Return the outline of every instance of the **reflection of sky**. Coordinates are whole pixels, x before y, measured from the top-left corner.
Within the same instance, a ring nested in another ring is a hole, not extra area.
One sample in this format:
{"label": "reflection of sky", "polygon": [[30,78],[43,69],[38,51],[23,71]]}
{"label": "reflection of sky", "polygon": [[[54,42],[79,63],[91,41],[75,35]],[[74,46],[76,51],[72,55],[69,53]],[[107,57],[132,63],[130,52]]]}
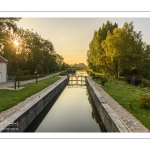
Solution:
{"label": "reflection of sky", "polygon": [[57,53],[63,56],[66,63],[86,63],[86,56],[89,44],[92,40],[94,31],[99,29],[99,27],[101,27],[103,23],[105,24],[107,20],[111,21],[113,23],[118,23],[119,27],[122,27],[125,22],[129,22],[133,21],[133,24],[135,28],[135,31],[142,31],[143,37],[143,41],[147,43],[148,44],[150,44],[150,36],[149,32],[150,22],[150,18],[141,18],[143,19],[137,18],[134,19],[130,18],[100,18],[102,19],[94,18],[23,18],[17,23],[18,27],[22,27],[25,29],[33,29],[34,32],[36,32],[41,35],[44,39],[48,39],[52,42]]}
{"label": "reflection of sky", "polygon": [[36,132],[100,132],[101,130],[99,126],[96,121],[92,118],[92,110],[91,106],[88,101],[88,97],[86,94],[86,87],[66,87],[64,91],[62,92],[60,96],[55,103],[42,122],[37,129]]}

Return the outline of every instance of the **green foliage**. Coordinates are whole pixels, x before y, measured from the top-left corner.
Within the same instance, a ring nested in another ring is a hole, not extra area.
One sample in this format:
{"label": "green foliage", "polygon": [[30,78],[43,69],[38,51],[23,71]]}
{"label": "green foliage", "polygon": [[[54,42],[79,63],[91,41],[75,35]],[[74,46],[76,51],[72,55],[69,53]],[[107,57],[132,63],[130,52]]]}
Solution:
{"label": "green foliage", "polygon": [[16,76],[23,76],[24,75],[23,71],[18,68],[16,74]]}
{"label": "green foliage", "polygon": [[103,78],[105,77],[101,78],[101,84],[104,86],[107,81],[108,83],[108,78]]}
{"label": "green foliage", "polygon": [[61,76],[66,76],[68,73],[68,71],[64,71],[59,74]]}
{"label": "green foliage", "polygon": [[102,26],[103,27],[99,28],[99,30],[94,32],[94,35],[92,40],[89,45],[89,49],[87,53],[87,57],[88,69],[92,69],[95,72],[100,72],[104,73],[106,68],[106,61],[104,53],[104,49],[103,49],[101,44],[103,40],[105,40],[107,36],[108,31],[109,32],[112,33],[114,29],[118,27],[118,26],[115,22],[115,24],[110,23],[112,22],[107,21],[107,23]]}
{"label": "green foliage", "polygon": [[107,23],[102,26],[99,30],[94,32],[94,35],[92,40],[89,45],[89,49],[87,53],[87,57],[88,69],[86,70],[91,70],[95,72],[99,72],[114,78],[120,79],[120,76],[137,75],[143,76],[145,78],[150,79],[150,49],[150,45],[148,45],[142,41],[142,36],[141,31],[137,32],[138,31],[134,31],[134,27],[133,22],[129,23],[124,23],[123,27],[122,28],[118,28],[117,24],[113,24],[108,21],[107,22]]}
{"label": "green foliage", "polygon": [[103,76],[104,75],[94,72],[90,71],[92,72],[89,72],[90,75],[94,81],[99,80],[100,80],[101,84],[104,86],[107,81],[108,83],[108,78]]}
{"label": "green foliage", "polygon": [[150,96],[146,95],[142,95],[139,99],[139,101],[142,107],[145,108],[150,108]]}
{"label": "green foliage", "polygon": [[[150,116],[150,110],[148,109],[144,109],[139,103],[139,98],[141,95],[142,92],[144,96],[146,91],[150,93],[150,89],[140,88],[136,86],[130,85],[125,82],[120,80],[112,79],[113,81],[117,81],[118,84],[116,84],[110,80],[108,80],[107,84],[104,86],[101,87],[115,100],[123,107],[128,111],[135,117],[146,127],[150,130],[150,118],[147,116]],[[97,83],[100,83],[100,81],[97,81]]]}
{"label": "green foliage", "polygon": [[23,72],[24,76],[30,75],[30,71],[28,70],[24,70]]}
{"label": "green foliage", "polygon": [[74,64],[70,65],[73,67],[71,68],[76,68],[76,70],[85,70],[87,66],[83,63],[78,63],[80,64]]}
{"label": "green foliage", "polygon": [[[12,75],[13,72],[17,76],[29,75],[29,74],[33,75],[35,71],[36,70],[37,70],[39,74],[46,74],[67,69],[70,66],[64,62],[64,58],[56,52],[52,43],[52,42],[41,37],[37,32],[33,32],[33,28],[32,30],[27,29],[25,30],[22,28],[18,28],[15,22],[20,20],[19,19],[21,18],[0,18],[0,55],[1,55],[8,60],[8,75]],[[15,39],[19,44],[17,47],[14,43]],[[28,70],[30,72],[24,72],[24,70]]]}
{"label": "green foliage", "polygon": [[142,81],[138,76],[129,76],[125,78],[126,82],[129,84],[131,84],[137,86],[141,85]]}
{"label": "green foliage", "polygon": [[[18,76],[16,77],[16,81],[23,81],[33,79],[37,78],[36,77],[35,75],[28,75],[26,76]],[[43,77],[46,75],[44,74],[40,74],[39,73],[38,78]]]}
{"label": "green foliage", "polygon": [[58,80],[61,79],[57,76],[54,77],[43,80],[42,80],[37,83],[30,83],[22,86],[24,87],[24,88],[20,90],[14,90],[0,89],[0,112],[1,112],[10,108],[25,100],[26,98],[31,96],[36,93],[37,93],[48,86],[52,84]]}

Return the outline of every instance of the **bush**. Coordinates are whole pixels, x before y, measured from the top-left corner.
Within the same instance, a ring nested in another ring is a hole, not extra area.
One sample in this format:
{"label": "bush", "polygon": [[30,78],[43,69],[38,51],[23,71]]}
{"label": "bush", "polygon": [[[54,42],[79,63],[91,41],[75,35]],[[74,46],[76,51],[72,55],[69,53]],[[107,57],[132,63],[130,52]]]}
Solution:
{"label": "bush", "polygon": [[142,82],[141,78],[140,80],[138,76],[129,76],[125,78],[125,80],[128,84],[132,84],[136,86],[139,86]]}
{"label": "bush", "polygon": [[16,74],[16,76],[23,76],[24,74],[22,70],[21,69],[17,69]]}
{"label": "bush", "polygon": [[101,83],[104,87],[104,85],[108,80],[108,78],[101,78]]}
{"label": "bush", "polygon": [[59,75],[61,76],[65,76],[69,73],[66,71],[61,72]]}
{"label": "bush", "polygon": [[140,80],[138,76],[133,76],[131,80],[131,84],[136,85],[134,86],[139,86],[142,82],[141,78]]}
{"label": "bush", "polygon": [[[35,79],[37,77],[34,75],[29,75],[27,76],[18,76],[16,77],[16,81],[22,81],[26,80]],[[39,73],[38,78],[40,77],[44,77],[46,75],[42,74],[40,74]]]}
{"label": "bush", "polygon": [[96,79],[101,79],[103,78],[99,75],[94,75],[91,77],[95,80]]}
{"label": "bush", "polygon": [[30,71],[28,70],[24,70],[23,72],[24,76],[30,75]]}
{"label": "bush", "polygon": [[150,96],[146,95],[142,95],[139,99],[140,103],[143,108],[150,108]]}
{"label": "bush", "polygon": [[132,76],[129,76],[125,78],[125,80],[128,84],[132,84],[131,83]]}
{"label": "bush", "polygon": [[150,83],[146,82],[147,81],[142,81],[142,82],[141,86],[144,87],[150,87]]}

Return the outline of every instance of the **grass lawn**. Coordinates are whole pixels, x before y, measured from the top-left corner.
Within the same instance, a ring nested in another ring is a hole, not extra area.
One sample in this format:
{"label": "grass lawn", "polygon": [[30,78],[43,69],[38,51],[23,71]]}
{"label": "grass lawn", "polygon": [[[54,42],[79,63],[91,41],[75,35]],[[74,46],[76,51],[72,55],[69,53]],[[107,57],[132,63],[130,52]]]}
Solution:
{"label": "grass lawn", "polygon": [[[106,82],[104,86],[100,86],[111,96],[122,106],[140,121],[144,126],[150,130],[150,109],[148,109],[142,108],[138,100],[139,100],[139,98],[143,93],[144,95],[146,94],[150,96],[150,89],[146,89],[144,88],[138,87],[131,85],[128,84],[124,81],[113,80],[109,79],[107,83]],[[99,80],[95,81],[99,84],[100,84],[100,81]],[[117,84],[115,83],[116,81],[117,83]]]}
{"label": "grass lawn", "polygon": [[0,89],[0,112],[1,112],[10,108],[14,106],[20,102],[25,100],[28,97],[40,91],[60,79],[60,77],[56,76],[54,77],[43,80],[37,82],[39,83],[30,83],[23,85],[22,84],[23,89],[19,90],[14,90]]}

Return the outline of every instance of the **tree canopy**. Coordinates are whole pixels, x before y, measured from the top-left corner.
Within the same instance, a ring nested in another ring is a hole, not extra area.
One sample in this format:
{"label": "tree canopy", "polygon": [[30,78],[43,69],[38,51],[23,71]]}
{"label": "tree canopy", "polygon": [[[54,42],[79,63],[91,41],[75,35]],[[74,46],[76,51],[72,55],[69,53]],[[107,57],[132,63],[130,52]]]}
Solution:
{"label": "tree canopy", "polygon": [[[144,75],[145,73],[144,68],[149,66],[148,64],[150,53],[150,46],[143,42],[142,40],[142,36],[141,31],[138,32],[134,30],[134,26],[132,21],[129,23],[125,22],[122,28],[118,28],[117,24],[115,23],[114,25],[108,21],[107,22],[107,23],[102,26],[99,30],[94,32],[94,35],[92,40],[90,44],[89,45],[89,49],[87,53],[87,57],[88,69],[91,71],[99,72],[119,79],[120,75],[125,76],[132,74]],[[108,33],[106,34],[101,34],[103,33]],[[104,35],[103,37],[102,39],[102,35]]]}
{"label": "tree canopy", "polygon": [[48,73],[62,70],[66,69],[70,66],[69,65],[65,63],[63,57],[56,52],[53,44],[50,40],[42,38],[37,32],[33,32],[33,28],[32,30],[26,29],[26,30],[17,27],[16,22],[20,20],[20,18],[0,18],[0,45],[1,43],[0,50],[0,55],[1,55],[8,60],[8,74],[13,75],[11,74],[16,74],[18,71],[20,75],[30,74],[34,74],[35,70],[37,70],[39,74],[44,74]]}

